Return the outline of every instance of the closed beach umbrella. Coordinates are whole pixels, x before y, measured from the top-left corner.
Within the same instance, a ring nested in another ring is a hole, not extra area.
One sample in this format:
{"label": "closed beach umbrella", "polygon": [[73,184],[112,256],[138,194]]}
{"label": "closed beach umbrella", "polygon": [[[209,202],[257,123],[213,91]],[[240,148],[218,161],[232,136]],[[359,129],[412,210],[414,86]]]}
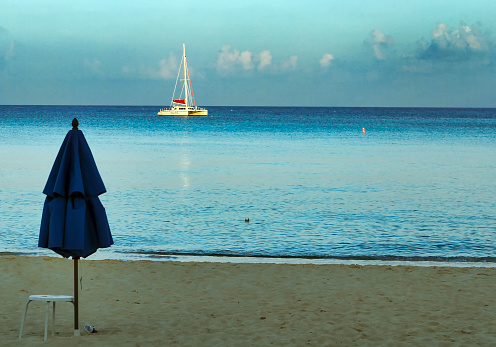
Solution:
{"label": "closed beach umbrella", "polygon": [[46,196],[42,216],[38,246],[50,249],[66,258],[72,257],[74,265],[75,335],[79,335],[78,308],[78,260],[94,253],[99,248],[111,247],[113,242],[105,210],[98,197],[106,191],[92,154],[83,134],[78,128],[78,122],[75,117],[72,123],[73,127],[67,134],[58,153],[43,192]]}

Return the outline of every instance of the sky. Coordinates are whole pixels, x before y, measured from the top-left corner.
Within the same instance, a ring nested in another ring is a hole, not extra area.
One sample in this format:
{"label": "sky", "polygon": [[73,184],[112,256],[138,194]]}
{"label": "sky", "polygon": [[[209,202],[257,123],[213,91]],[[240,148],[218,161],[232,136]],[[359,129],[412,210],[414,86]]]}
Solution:
{"label": "sky", "polygon": [[240,1],[224,0],[194,0],[188,1],[136,0],[0,0],[0,105],[169,105],[182,53],[182,43],[186,44],[187,57],[196,101],[199,106],[298,106],[405,107],[496,107],[495,83],[496,79],[496,0],[302,0]]}

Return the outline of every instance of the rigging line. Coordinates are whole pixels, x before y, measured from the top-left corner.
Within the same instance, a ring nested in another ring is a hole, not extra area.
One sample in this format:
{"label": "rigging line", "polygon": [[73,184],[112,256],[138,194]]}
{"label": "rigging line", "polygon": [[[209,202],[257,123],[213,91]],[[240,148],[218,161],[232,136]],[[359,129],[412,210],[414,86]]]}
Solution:
{"label": "rigging line", "polygon": [[186,66],[188,77],[190,87],[193,100],[195,108],[196,108],[196,104],[193,91],[191,80],[190,78],[188,65],[186,63]]}
{"label": "rigging line", "polygon": [[178,72],[176,80],[176,82],[172,96],[171,105],[172,107],[173,103],[173,102],[177,86],[177,81],[178,83],[180,73],[183,60],[182,58],[181,62]]}

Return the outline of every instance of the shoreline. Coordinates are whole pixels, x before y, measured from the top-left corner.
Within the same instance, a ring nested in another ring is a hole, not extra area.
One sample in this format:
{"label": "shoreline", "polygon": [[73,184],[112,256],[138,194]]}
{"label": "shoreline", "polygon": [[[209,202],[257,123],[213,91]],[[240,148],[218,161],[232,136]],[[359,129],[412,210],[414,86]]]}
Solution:
{"label": "shoreline", "polygon": [[[82,259],[80,265],[82,280],[80,294],[80,318],[81,328],[87,323],[97,328],[98,334],[88,334],[83,331],[80,337],[73,337],[71,305],[57,304],[56,335],[47,337],[50,346],[84,345],[157,346],[167,345],[188,346],[308,345],[312,346],[331,345],[365,346],[370,345],[440,345],[444,344],[469,345],[496,345],[496,334],[492,322],[496,312],[494,289],[495,268],[479,268],[337,265],[249,263],[209,263],[205,262],[93,260]],[[50,257],[1,256],[3,290],[0,294],[3,304],[4,318],[0,327],[0,337],[4,346],[37,346],[43,344],[44,305],[31,303],[22,340],[18,338],[21,317],[28,296],[35,294],[73,294],[72,260]]]}
{"label": "shoreline", "polygon": [[[462,268],[466,267],[485,268],[496,268],[496,262],[472,261],[464,261],[418,260],[407,260],[355,259],[333,258],[314,258],[286,257],[241,256],[181,255],[164,255],[153,253],[125,253],[107,252],[104,250],[100,250],[86,258],[88,260],[108,260],[139,261],[143,260],[165,262],[178,262],[223,263],[245,264],[249,263],[258,264],[287,264],[302,265],[306,264],[315,265],[340,265],[381,266],[403,266],[426,267],[451,267]],[[0,257],[5,256],[49,257],[62,258],[52,251],[42,250],[39,252],[0,252]]]}

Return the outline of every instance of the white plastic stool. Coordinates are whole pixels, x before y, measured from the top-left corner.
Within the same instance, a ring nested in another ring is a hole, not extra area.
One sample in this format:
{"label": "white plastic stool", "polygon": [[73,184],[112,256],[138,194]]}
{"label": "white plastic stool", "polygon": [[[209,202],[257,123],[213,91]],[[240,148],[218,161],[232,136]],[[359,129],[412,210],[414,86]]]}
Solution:
{"label": "white plastic stool", "polygon": [[48,322],[48,318],[49,308],[50,302],[53,302],[52,330],[52,336],[54,335],[55,317],[55,303],[58,301],[66,302],[70,302],[74,304],[74,296],[56,295],[31,295],[28,300],[26,304],[25,310],[22,321],[21,326],[19,337],[20,338],[22,337],[24,325],[27,316],[28,306],[31,301],[42,301],[46,302],[45,325],[44,341],[48,340],[47,339]]}

